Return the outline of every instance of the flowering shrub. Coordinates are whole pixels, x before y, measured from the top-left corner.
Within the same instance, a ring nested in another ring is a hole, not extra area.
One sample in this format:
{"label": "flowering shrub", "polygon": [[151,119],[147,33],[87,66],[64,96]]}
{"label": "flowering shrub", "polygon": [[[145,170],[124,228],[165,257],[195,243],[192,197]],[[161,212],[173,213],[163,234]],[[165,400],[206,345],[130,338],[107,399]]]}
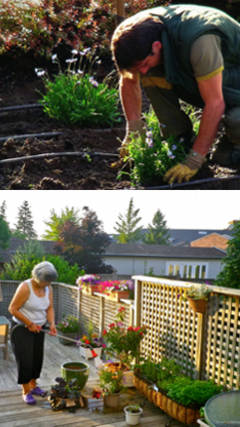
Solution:
{"label": "flowering shrub", "polygon": [[40,101],[43,106],[44,112],[48,114],[49,116],[67,124],[74,124],[78,123],[81,126],[109,126],[115,122],[120,121],[120,115],[118,109],[118,93],[117,89],[108,87],[106,78],[102,83],[98,83],[91,73],[98,56],[94,60],[89,48],[82,51],[72,50],[72,58],[67,60],[68,66],[65,73],[62,72],[59,60],[56,54],[52,56],[52,60],[58,63],[60,69],[60,73],[54,77],[53,81],[46,75],[44,70],[36,69],[37,75],[42,78],[46,89],[46,94],[42,96]]}
{"label": "flowering shrub", "polygon": [[125,315],[125,307],[120,307],[115,318],[115,322],[110,324],[107,329],[103,330],[103,336],[106,341],[106,351],[112,356],[118,356],[121,362],[130,368],[135,358],[139,357],[140,351],[140,343],[147,331],[146,326],[131,327],[125,327],[123,322]]}
{"label": "flowering shrub", "polygon": [[103,340],[103,338],[98,336],[97,333],[94,332],[94,328],[92,322],[90,321],[88,326],[88,330],[86,334],[81,337],[78,342],[78,345],[81,345],[87,348],[94,348],[101,347],[105,348],[106,346]]}
{"label": "flowering shrub", "polygon": [[165,140],[160,134],[159,123],[157,118],[152,109],[147,113],[145,114],[146,126],[147,127],[146,136],[137,136],[133,133],[131,136],[131,140],[128,146],[128,150],[129,152],[124,159],[125,164],[129,164],[130,168],[130,172],[124,172],[123,170],[119,173],[119,177],[125,174],[130,175],[130,178],[133,185],[140,184],[147,185],[151,184],[164,175],[168,169],[185,159],[187,153],[183,137],[179,140],[172,136]]}
{"label": "flowering shrub", "polygon": [[76,334],[79,330],[79,319],[71,315],[67,315],[69,316],[65,316],[63,320],[56,325],[57,330],[58,330],[64,333],[68,333],[68,332],[72,333],[76,332]]}

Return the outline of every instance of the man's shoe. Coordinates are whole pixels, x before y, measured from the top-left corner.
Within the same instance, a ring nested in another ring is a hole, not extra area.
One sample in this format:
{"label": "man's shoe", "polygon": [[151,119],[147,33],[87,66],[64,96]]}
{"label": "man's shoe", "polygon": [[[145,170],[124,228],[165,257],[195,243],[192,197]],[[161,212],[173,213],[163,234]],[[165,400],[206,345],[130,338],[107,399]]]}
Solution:
{"label": "man's shoe", "polygon": [[36,401],[32,395],[30,391],[29,393],[23,395],[23,398],[24,402],[30,405],[32,405],[36,404]]}
{"label": "man's shoe", "polygon": [[35,388],[31,390],[31,394],[38,396],[45,397],[47,394],[48,393],[40,388],[41,387],[36,386]]}

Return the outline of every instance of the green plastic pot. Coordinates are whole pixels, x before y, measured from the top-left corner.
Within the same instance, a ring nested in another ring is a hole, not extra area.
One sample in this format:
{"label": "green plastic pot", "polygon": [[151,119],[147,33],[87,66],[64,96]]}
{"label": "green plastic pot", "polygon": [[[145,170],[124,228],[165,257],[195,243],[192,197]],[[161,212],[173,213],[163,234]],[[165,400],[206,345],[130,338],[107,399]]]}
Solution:
{"label": "green plastic pot", "polygon": [[66,362],[61,365],[61,376],[68,382],[73,379],[76,379],[79,390],[83,389],[88,379],[89,375],[89,365],[83,362]]}

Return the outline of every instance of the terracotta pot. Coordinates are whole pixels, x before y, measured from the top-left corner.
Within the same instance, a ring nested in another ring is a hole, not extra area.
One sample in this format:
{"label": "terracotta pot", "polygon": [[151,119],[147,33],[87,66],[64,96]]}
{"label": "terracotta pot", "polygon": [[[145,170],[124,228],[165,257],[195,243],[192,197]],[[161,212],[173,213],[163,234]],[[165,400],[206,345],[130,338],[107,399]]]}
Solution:
{"label": "terracotta pot", "polygon": [[202,299],[198,300],[194,299],[188,297],[189,304],[193,311],[197,313],[204,313],[206,309],[207,304],[207,300]]}
{"label": "terracotta pot", "polygon": [[95,293],[93,292],[99,292],[99,285],[97,284],[95,285],[83,285],[81,290],[84,295],[91,296]]}
{"label": "terracotta pot", "polygon": [[115,408],[119,407],[120,401],[120,393],[112,393],[114,394],[105,395],[104,398],[104,405],[109,408]]}

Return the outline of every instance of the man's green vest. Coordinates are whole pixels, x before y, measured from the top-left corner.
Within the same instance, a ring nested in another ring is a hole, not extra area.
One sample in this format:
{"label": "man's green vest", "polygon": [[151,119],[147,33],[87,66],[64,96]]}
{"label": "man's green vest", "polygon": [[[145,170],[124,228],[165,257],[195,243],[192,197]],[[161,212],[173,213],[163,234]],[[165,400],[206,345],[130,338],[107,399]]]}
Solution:
{"label": "man's green vest", "polygon": [[162,38],[164,62],[164,71],[166,78],[175,88],[181,95],[181,91],[186,92],[200,104],[201,99],[190,61],[190,53],[192,44],[196,38],[204,34],[217,34],[221,39],[221,49],[224,60],[223,83],[223,90],[225,101],[228,106],[240,105],[240,24],[235,20],[225,13],[217,9],[209,7],[193,5],[174,5],[170,6],[153,8],[146,11],[154,16],[159,16],[162,21],[166,26],[162,33]]}

